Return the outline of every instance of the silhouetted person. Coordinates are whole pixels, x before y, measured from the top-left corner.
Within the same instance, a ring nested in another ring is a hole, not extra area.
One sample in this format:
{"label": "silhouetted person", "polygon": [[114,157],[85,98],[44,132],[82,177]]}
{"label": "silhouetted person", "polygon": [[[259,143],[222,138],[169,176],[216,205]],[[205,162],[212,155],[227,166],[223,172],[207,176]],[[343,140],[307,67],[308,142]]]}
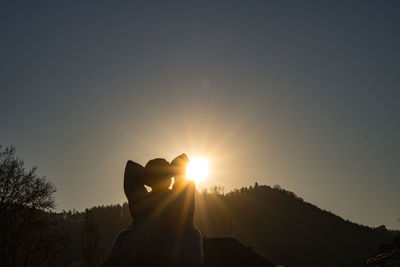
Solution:
{"label": "silhouetted person", "polygon": [[[199,231],[193,224],[193,219],[195,206],[194,198],[195,188],[194,183],[185,179],[186,166],[189,161],[184,153],[169,164],[165,159],[155,159],[148,162],[145,167],[128,160],[125,170],[124,179],[124,189],[134,223],[117,235],[113,243],[108,259],[102,266],[154,266],[158,265],[177,266],[201,266],[203,259],[202,237]],[[175,177],[175,182],[171,191],[169,187],[173,176]],[[151,186],[152,190],[149,194],[143,185]]]}

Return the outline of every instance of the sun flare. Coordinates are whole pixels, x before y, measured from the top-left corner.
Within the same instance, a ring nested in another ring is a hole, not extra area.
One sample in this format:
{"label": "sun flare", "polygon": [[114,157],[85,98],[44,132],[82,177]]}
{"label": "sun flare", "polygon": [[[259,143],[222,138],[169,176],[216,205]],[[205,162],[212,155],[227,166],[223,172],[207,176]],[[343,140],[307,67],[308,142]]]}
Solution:
{"label": "sun flare", "polygon": [[194,158],[192,159],[191,159],[188,165],[186,170],[186,174],[188,178],[197,182],[203,181],[208,175],[209,169],[209,165],[208,160],[200,158]]}

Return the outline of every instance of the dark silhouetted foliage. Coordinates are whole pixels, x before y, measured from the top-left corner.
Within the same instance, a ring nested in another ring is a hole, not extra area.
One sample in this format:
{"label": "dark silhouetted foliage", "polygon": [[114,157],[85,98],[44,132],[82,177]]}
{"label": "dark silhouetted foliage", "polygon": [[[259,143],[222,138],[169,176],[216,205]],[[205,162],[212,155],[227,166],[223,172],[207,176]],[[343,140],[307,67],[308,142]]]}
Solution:
{"label": "dark silhouetted foliage", "polygon": [[87,267],[92,267],[97,266],[98,262],[98,247],[100,239],[99,228],[98,224],[94,217],[94,210],[87,209],[83,215],[83,224],[81,236],[82,244],[82,249],[84,256],[84,261]]}
{"label": "dark silhouetted foliage", "polygon": [[64,238],[63,231],[58,228],[57,215],[49,212],[55,207],[53,195],[56,189],[45,177],[41,177],[36,174],[36,167],[28,170],[24,168],[24,162],[15,156],[15,150],[12,146],[4,149],[0,148],[0,246],[1,250],[0,257],[0,266],[43,266],[49,263],[52,257],[58,254],[64,250],[66,238]]}

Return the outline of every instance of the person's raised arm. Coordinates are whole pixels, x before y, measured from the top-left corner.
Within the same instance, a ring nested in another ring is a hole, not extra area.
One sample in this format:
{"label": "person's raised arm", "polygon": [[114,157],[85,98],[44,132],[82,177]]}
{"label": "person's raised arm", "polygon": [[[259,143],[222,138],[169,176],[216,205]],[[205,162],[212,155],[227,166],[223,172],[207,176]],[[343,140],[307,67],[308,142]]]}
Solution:
{"label": "person's raised arm", "polygon": [[173,170],[174,178],[174,182],[172,190],[175,201],[175,214],[177,222],[178,223],[185,226],[189,225],[193,225],[193,221],[195,208],[195,185],[194,181],[187,179],[186,174],[186,168],[190,161],[186,154],[182,154],[174,159],[171,163],[171,167]]}
{"label": "person's raised arm", "polygon": [[173,206],[173,212],[172,210],[174,226],[173,229],[175,232],[178,242],[178,248],[179,261],[182,266],[202,266],[203,260],[203,246],[201,233],[194,225],[195,199],[195,182],[186,178],[186,169],[189,162],[190,161],[186,154],[182,154],[173,160],[171,163],[175,180],[174,182],[172,194],[175,200]]}
{"label": "person's raised arm", "polygon": [[144,183],[145,177],[145,168],[141,165],[133,161],[129,160],[126,165],[124,173],[124,192],[128,200],[129,207],[132,218],[137,221],[142,219],[146,214],[145,207],[143,207],[143,201],[148,195],[148,193],[144,186],[145,182]]}

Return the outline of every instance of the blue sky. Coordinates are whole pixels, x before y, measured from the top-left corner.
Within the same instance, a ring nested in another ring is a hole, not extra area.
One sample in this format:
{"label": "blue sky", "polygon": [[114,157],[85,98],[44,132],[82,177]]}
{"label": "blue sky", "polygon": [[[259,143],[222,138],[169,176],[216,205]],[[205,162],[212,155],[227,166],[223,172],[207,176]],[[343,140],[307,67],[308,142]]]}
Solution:
{"label": "blue sky", "polygon": [[374,226],[384,224],[391,228],[399,228],[400,146],[399,64],[400,60],[400,5],[394,1],[338,1],[327,3],[312,1],[247,2],[243,1],[87,1],[23,1],[19,2],[5,1],[0,4],[0,104],[0,144],[16,146],[18,155],[24,159],[27,166],[38,165],[40,175],[45,175],[56,184],[58,209],[82,209],[89,206],[123,202],[122,175],[126,160],[131,159],[144,164],[151,158],[164,157],[170,160],[180,153],[208,157],[211,163],[210,177],[199,188],[222,184],[228,190],[256,183],[273,185],[278,184],[322,208],[359,223]]}

